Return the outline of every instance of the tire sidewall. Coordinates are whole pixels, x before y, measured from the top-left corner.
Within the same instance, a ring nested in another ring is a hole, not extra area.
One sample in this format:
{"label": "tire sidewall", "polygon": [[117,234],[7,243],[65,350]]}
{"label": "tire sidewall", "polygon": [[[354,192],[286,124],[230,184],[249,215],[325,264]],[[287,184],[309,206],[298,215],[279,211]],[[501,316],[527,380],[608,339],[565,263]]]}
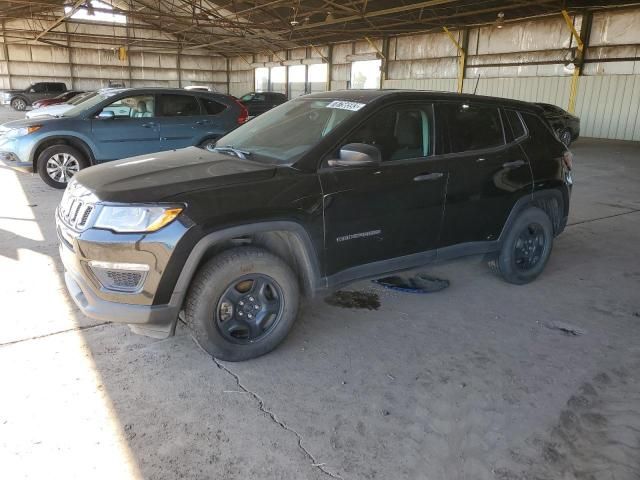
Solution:
{"label": "tire sidewall", "polygon": [[[223,253],[206,263],[196,275],[189,293],[190,297],[195,296],[194,300],[188,302],[186,310],[187,320],[199,344],[209,353],[222,360],[237,361],[258,357],[271,351],[286,337],[297,317],[299,302],[299,288],[297,280],[290,268],[280,259],[265,251],[249,247],[244,247]],[[277,282],[282,291],[283,303],[281,316],[276,326],[263,337],[253,343],[245,344],[234,343],[226,339],[219,330],[214,317],[220,298],[234,280],[253,273],[259,273],[267,275]],[[236,257],[231,261],[224,257],[241,253],[241,260]]]}
{"label": "tire sidewall", "polygon": [[81,170],[88,166],[88,162],[85,155],[77,149],[69,145],[63,145],[54,145],[43,150],[40,154],[37,160],[37,171],[42,180],[48,185],[54,188],[61,189],[65,189],[68,183],[58,182],[56,181],[49,176],[46,169],[46,164],[49,158],[54,155],[60,153],[68,153],[78,160]]}
{"label": "tire sidewall", "polygon": [[[503,243],[501,251],[498,259],[498,266],[501,273],[508,282],[516,284],[523,284],[531,282],[542,273],[550,256],[553,244],[553,227],[550,218],[542,209],[535,207],[529,207],[520,214],[510,229]],[[515,244],[522,230],[532,223],[537,223],[542,227],[545,238],[545,245],[539,261],[533,268],[527,271],[518,270],[515,263],[515,254],[514,250]]]}

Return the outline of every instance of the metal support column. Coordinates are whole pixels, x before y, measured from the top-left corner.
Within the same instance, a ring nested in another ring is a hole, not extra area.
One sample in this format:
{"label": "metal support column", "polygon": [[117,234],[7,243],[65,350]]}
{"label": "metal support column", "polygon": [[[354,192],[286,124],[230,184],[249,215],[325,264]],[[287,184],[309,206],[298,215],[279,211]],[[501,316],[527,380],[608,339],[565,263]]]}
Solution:
{"label": "metal support column", "polygon": [[454,45],[455,45],[458,52],[458,65],[457,88],[458,94],[463,92],[466,64],[466,51],[468,40],[468,30],[462,30],[462,46],[455,37],[449,30],[446,26],[443,26],[443,30],[448,36]]}
{"label": "metal support column", "polygon": [[181,48],[179,48],[177,54],[177,63],[178,83],[178,87],[182,89],[182,80],[181,61]]}
{"label": "metal support column", "polygon": [[8,89],[12,89],[12,85],[10,68],[10,64],[7,44],[6,42],[6,38],[4,33],[5,29],[5,24],[4,19],[1,24],[3,41],[2,43],[4,59],[6,66],[8,82]]}
{"label": "metal support column", "polygon": [[574,69],[570,86],[569,100],[567,109],[569,113],[575,113],[575,109],[579,79],[582,74],[582,70],[584,63],[585,52],[591,27],[591,13],[587,12],[583,17],[581,30],[582,35],[577,32],[572,19],[566,10],[562,10],[562,15],[572,35],[576,42],[576,53],[574,63]]}

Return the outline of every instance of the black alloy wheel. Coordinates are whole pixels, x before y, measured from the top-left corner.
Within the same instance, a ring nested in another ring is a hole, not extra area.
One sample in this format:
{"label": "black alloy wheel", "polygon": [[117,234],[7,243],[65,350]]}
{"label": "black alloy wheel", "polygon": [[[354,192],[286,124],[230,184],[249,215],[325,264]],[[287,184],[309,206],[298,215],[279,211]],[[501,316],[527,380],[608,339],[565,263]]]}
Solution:
{"label": "black alloy wheel", "polygon": [[531,206],[520,213],[501,242],[501,249],[489,262],[489,267],[495,272],[501,275],[506,282],[520,285],[528,283],[536,279],[544,269],[552,251],[554,235],[553,226],[550,218],[545,211],[537,207]]}
{"label": "black alloy wheel", "polygon": [[543,227],[537,223],[529,223],[520,233],[514,245],[514,256],[516,268],[521,271],[525,272],[530,270],[537,265],[540,260],[545,249],[546,238]]}
{"label": "black alloy wheel", "polygon": [[283,295],[281,286],[270,276],[263,274],[251,274],[236,279],[226,288],[219,301],[214,316],[214,320],[222,336],[231,342],[243,344],[250,343],[260,340],[270,333],[277,325],[282,316],[283,308]]}

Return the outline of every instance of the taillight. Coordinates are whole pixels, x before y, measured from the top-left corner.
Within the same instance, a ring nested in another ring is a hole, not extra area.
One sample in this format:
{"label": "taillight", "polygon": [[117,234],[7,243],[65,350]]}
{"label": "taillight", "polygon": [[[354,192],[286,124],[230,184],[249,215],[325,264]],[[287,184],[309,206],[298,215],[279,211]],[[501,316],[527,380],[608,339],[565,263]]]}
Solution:
{"label": "taillight", "polygon": [[564,152],[562,159],[565,166],[569,171],[572,170],[572,165],[573,155],[571,151],[568,150]]}
{"label": "taillight", "polygon": [[242,125],[244,123],[248,120],[248,111],[246,107],[239,101],[235,99],[234,98],[235,103],[240,107],[240,113],[237,119],[237,121],[238,125]]}

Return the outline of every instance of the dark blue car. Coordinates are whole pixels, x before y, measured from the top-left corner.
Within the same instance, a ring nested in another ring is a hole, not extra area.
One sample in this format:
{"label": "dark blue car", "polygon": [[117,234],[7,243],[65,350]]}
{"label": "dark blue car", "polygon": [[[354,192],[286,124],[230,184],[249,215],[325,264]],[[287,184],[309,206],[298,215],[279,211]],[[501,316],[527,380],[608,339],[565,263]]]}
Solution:
{"label": "dark blue car", "polygon": [[217,139],[247,120],[247,109],[234,98],[222,94],[174,89],[131,88],[127,89],[106,89],[99,91],[97,95],[66,112],[60,117],[40,118],[8,122],[0,127],[0,158],[19,168],[25,168],[38,173],[48,185],[58,188],[64,188],[71,177],[80,170],[97,163],[150,153],[193,146],[212,148]]}

